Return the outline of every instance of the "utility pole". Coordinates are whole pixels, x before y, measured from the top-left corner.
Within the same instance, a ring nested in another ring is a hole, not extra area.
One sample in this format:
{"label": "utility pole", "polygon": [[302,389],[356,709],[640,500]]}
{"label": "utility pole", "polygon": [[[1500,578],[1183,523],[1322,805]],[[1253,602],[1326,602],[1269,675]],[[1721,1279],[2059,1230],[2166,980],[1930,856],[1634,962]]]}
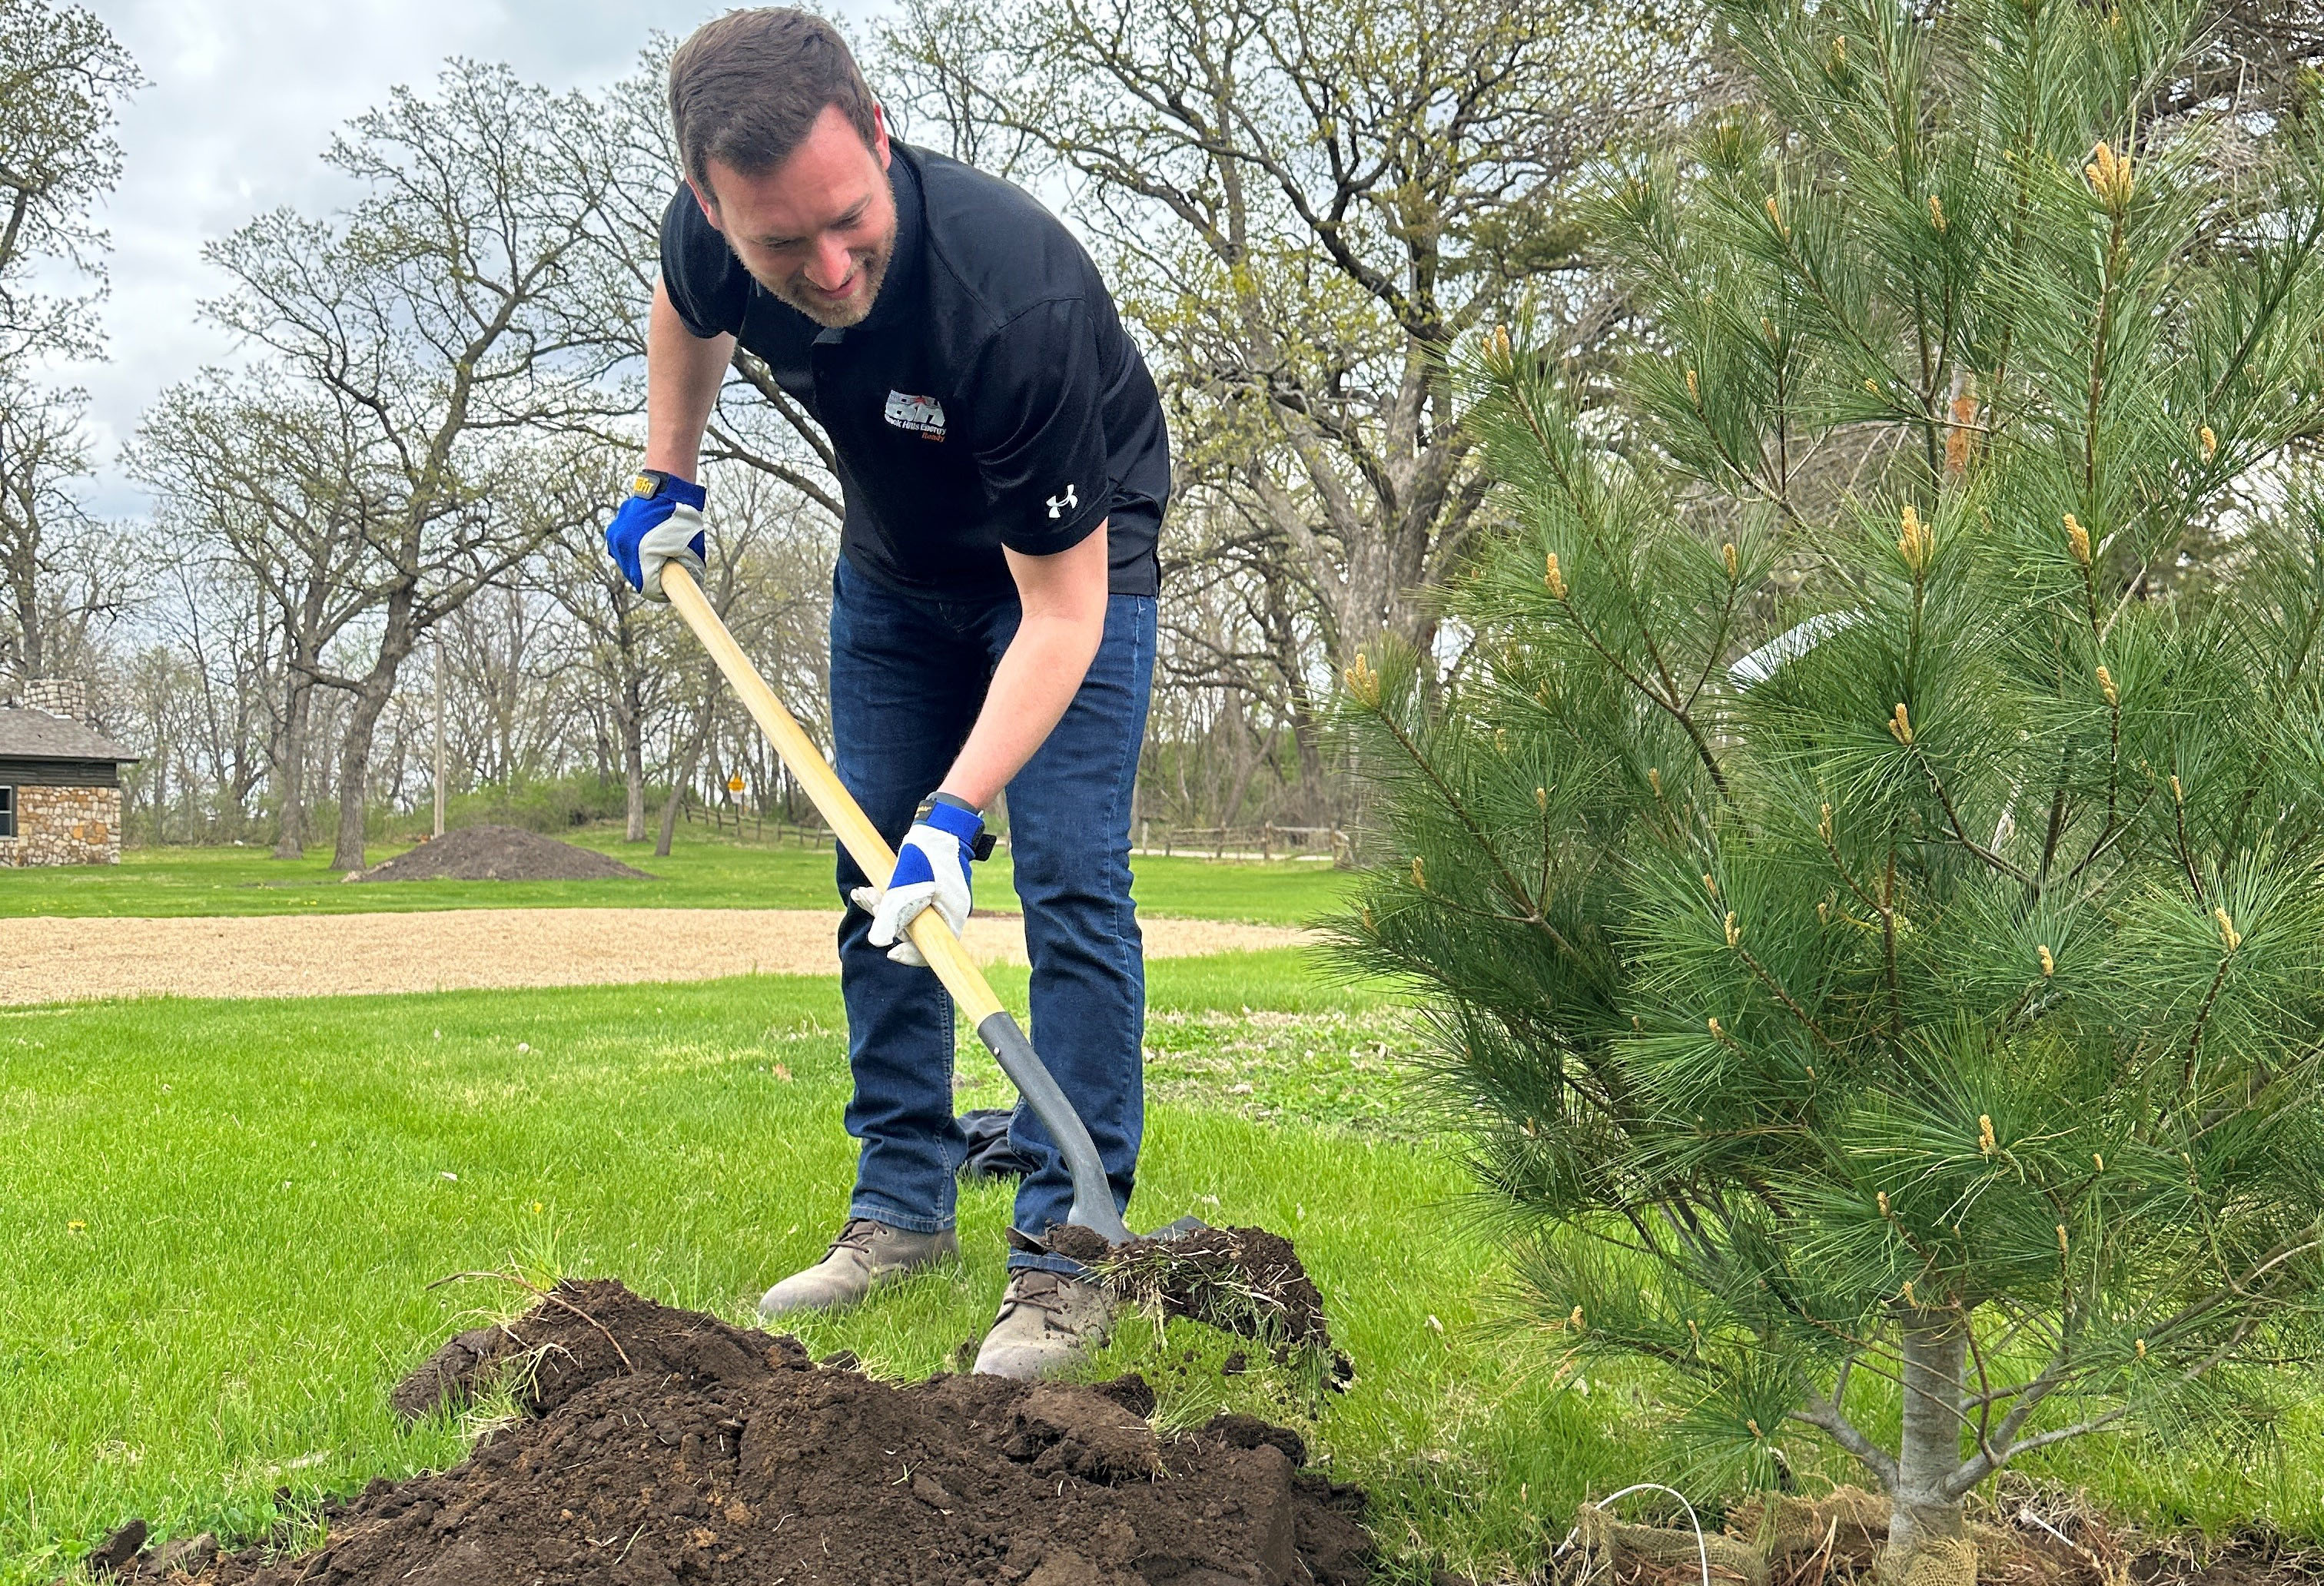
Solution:
{"label": "utility pole", "polygon": [[433,837],[440,838],[445,833],[446,800],[446,736],[445,723],[446,703],[443,642],[440,629],[436,635],[434,664],[434,748]]}

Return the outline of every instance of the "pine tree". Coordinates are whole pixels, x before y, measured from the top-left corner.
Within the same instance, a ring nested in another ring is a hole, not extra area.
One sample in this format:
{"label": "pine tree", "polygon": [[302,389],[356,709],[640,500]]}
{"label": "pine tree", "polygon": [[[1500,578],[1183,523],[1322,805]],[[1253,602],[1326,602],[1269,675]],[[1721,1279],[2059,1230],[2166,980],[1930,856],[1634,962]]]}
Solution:
{"label": "pine tree", "polygon": [[[2297,459],[2324,425],[2324,143],[2296,107],[2262,123],[2220,104],[2162,118],[2204,19],[2175,0],[1765,1],[1722,14],[1753,90],[1677,156],[1645,162],[1609,193],[1600,222],[1643,329],[1609,384],[1589,386],[1503,330],[1472,353],[1473,409],[1509,523],[1451,599],[1474,649],[1450,682],[1396,652],[1360,658],[1345,679],[1351,746],[1393,848],[1342,929],[1352,954],[1413,984],[1478,1171],[1518,1221],[1524,1289],[1566,1348],[1655,1359],[1694,1387],[1682,1433],[1697,1483],[1775,1479],[1820,1434],[1857,1456],[1890,1499],[1888,1579],[1969,1580],[1965,1497],[2014,1457],[2098,1430],[2251,1410],[2317,1350],[2324,1249],[2324,506]],[[2233,530],[2216,576],[2172,578],[2192,525]]]}

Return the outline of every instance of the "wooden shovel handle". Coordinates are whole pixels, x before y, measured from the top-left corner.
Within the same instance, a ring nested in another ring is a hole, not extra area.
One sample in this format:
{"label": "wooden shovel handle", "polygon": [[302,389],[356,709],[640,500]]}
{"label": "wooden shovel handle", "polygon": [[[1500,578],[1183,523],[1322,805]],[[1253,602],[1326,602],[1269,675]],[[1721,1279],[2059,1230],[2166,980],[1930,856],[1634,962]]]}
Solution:
{"label": "wooden shovel handle", "polygon": [[[820,751],[768,686],[685,568],[671,560],[662,567],[661,586],[670,603],[706,650],[844,848],[872,883],[881,884],[894,869],[895,853],[846,789]],[[908,936],[973,1025],[978,1026],[1004,1008],[935,908],[924,908],[908,927]]]}

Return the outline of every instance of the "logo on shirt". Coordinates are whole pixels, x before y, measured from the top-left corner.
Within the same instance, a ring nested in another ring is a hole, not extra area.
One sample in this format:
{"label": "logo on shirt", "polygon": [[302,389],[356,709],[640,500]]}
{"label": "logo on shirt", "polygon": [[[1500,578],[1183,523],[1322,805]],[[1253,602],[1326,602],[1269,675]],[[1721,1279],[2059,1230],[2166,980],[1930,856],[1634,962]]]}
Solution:
{"label": "logo on shirt", "polygon": [[889,424],[932,440],[942,441],[945,435],[946,418],[941,403],[935,397],[908,394],[891,390],[885,400],[884,418]]}
{"label": "logo on shirt", "polygon": [[1069,483],[1061,495],[1047,498],[1048,516],[1052,521],[1060,519],[1065,510],[1077,510],[1078,504],[1074,484]]}

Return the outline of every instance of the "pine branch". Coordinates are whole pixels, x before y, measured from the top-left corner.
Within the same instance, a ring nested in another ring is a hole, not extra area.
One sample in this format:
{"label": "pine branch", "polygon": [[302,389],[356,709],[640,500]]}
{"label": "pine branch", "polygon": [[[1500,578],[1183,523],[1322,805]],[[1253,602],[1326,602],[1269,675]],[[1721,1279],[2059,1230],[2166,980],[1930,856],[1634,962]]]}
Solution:
{"label": "pine branch", "polygon": [[1854,1425],[1831,1400],[1812,1395],[1805,1406],[1789,1412],[1789,1417],[1817,1427],[1867,1466],[1886,1490],[1895,1491],[1899,1477],[1896,1461]]}
{"label": "pine branch", "polygon": [[1948,791],[1936,771],[1932,762],[1916,742],[1906,745],[1936,796],[1956,841],[1991,869],[2029,886],[2034,883],[2034,877],[2023,869],[1969,836]]}

